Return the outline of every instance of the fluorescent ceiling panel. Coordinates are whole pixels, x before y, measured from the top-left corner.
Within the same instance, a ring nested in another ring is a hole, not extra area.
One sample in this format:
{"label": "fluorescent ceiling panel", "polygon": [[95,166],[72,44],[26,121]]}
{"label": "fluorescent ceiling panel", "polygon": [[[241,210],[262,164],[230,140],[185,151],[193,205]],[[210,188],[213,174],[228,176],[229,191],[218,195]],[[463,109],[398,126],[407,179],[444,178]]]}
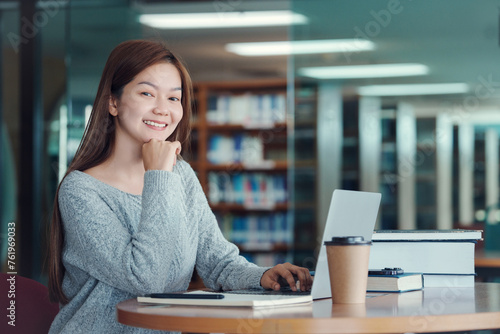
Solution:
{"label": "fluorescent ceiling panel", "polygon": [[316,40],[294,41],[254,42],[256,43],[232,43],[226,44],[225,49],[230,52],[244,56],[263,56],[301,54],[330,53],[370,51],[375,49],[375,44],[369,40],[349,39],[334,39],[330,40]]}
{"label": "fluorescent ceiling panel", "polygon": [[283,26],[299,24],[305,24],[309,21],[306,16],[287,10],[279,11],[257,11],[235,12],[227,12],[219,13],[215,12],[207,13],[189,13],[167,14],[142,14],[139,18],[140,23],[156,28],[165,29],[185,29],[208,28],[256,27],[261,26]]}
{"label": "fluorescent ceiling panel", "polygon": [[443,83],[441,84],[416,84],[394,85],[375,85],[360,87],[358,89],[358,94],[365,96],[397,96],[420,95],[429,95],[452,94],[458,94],[467,93],[469,90],[469,86],[464,83]]}
{"label": "fluorescent ceiling panel", "polygon": [[429,71],[427,65],[412,63],[405,64],[385,64],[367,65],[345,66],[312,67],[298,69],[299,75],[320,79],[349,79],[364,78],[387,77],[415,76],[428,74]]}

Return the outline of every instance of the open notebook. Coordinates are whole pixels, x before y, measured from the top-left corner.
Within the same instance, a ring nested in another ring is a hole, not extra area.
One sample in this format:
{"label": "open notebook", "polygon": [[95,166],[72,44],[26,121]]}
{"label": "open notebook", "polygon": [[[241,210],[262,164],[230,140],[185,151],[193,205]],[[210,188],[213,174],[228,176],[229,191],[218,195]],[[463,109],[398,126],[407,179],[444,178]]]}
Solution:
{"label": "open notebook", "polygon": [[[169,294],[168,298],[148,297],[137,297],[138,302],[145,303],[160,304],[201,306],[238,307],[272,307],[296,304],[310,303],[312,300],[311,295],[265,295],[243,294],[233,294],[226,292],[193,291],[177,294]],[[179,295],[179,297],[169,298],[172,295]],[[194,295],[198,298],[189,298]],[[215,296],[220,298],[211,298]]]}
{"label": "open notebook", "polygon": [[255,307],[284,305],[311,302],[312,300],[331,297],[328,267],[324,242],[335,236],[362,236],[367,240],[371,240],[380,204],[381,194],[367,192],[340,190],[335,190],[333,193],[324,230],[318,259],[312,288],[310,292],[277,291],[263,290],[242,290],[221,292],[194,291],[183,294],[217,294],[223,296],[222,299],[212,299],[183,297],[167,298],[138,297],[138,302],[182,305],[245,306]]}

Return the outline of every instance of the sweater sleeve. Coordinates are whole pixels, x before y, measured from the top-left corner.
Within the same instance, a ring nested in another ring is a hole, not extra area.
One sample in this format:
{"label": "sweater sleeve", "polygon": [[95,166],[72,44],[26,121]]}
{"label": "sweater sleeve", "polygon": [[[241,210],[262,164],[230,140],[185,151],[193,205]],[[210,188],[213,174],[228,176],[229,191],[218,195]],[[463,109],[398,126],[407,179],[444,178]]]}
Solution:
{"label": "sweater sleeve", "polygon": [[[136,201],[141,211],[140,221],[135,232],[131,233],[126,223],[122,222],[116,211],[121,209],[115,207],[92,186],[76,182],[63,182],[60,189],[58,200],[65,233],[64,259],[65,265],[75,267],[100,281],[119,289],[135,294],[141,294],[164,291],[176,279],[184,261],[183,256],[186,245],[186,221],[180,191],[172,191],[172,189],[181,189],[180,175],[164,171],[149,171],[145,173],[142,201]],[[174,218],[166,219],[165,213]]]}
{"label": "sweater sleeve", "polygon": [[190,166],[185,163],[181,164],[185,176],[183,178],[186,183],[185,188],[188,196],[193,200],[193,207],[198,214],[195,218],[198,222],[199,235],[196,265],[197,271],[206,286],[215,290],[228,290],[254,288],[260,288],[260,280],[264,272],[270,268],[259,267],[254,264],[249,262],[243,257],[239,255],[239,251],[237,247],[225,239],[221,232],[216,219],[212,212],[205,195],[197,178]]}

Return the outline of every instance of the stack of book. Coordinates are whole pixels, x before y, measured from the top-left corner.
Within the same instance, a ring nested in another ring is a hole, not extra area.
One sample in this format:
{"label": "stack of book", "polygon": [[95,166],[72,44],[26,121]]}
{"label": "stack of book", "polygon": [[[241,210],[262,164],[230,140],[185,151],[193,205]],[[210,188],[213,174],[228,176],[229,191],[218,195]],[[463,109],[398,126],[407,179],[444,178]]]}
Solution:
{"label": "stack of book", "polygon": [[454,229],[450,230],[384,230],[374,231],[370,256],[369,269],[376,269],[390,267],[400,267],[407,273],[414,272],[423,274],[424,287],[474,287],[475,274],[474,255],[476,242],[482,239],[482,230],[473,230]]}

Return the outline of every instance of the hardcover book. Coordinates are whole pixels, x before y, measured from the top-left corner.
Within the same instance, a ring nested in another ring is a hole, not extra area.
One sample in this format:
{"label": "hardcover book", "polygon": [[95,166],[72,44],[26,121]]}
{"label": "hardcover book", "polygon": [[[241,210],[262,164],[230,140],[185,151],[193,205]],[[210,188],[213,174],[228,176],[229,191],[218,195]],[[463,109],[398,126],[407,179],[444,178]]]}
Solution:
{"label": "hardcover book", "polygon": [[393,275],[369,275],[367,283],[367,292],[405,292],[410,291],[419,290],[423,288],[423,281],[422,274],[418,273],[403,273],[405,274]]}
{"label": "hardcover book", "polygon": [[471,242],[432,242],[428,241],[414,242],[409,242],[399,241],[397,242],[373,242],[370,251],[369,268],[374,269],[388,267],[397,267],[401,268],[406,272],[419,272],[425,274],[475,274],[474,257],[475,244]]}
{"label": "hardcover book", "polygon": [[461,241],[467,240],[472,241],[476,241],[482,239],[482,230],[451,229],[446,230],[375,230],[371,241],[439,241],[446,240],[450,241],[454,240]]}

